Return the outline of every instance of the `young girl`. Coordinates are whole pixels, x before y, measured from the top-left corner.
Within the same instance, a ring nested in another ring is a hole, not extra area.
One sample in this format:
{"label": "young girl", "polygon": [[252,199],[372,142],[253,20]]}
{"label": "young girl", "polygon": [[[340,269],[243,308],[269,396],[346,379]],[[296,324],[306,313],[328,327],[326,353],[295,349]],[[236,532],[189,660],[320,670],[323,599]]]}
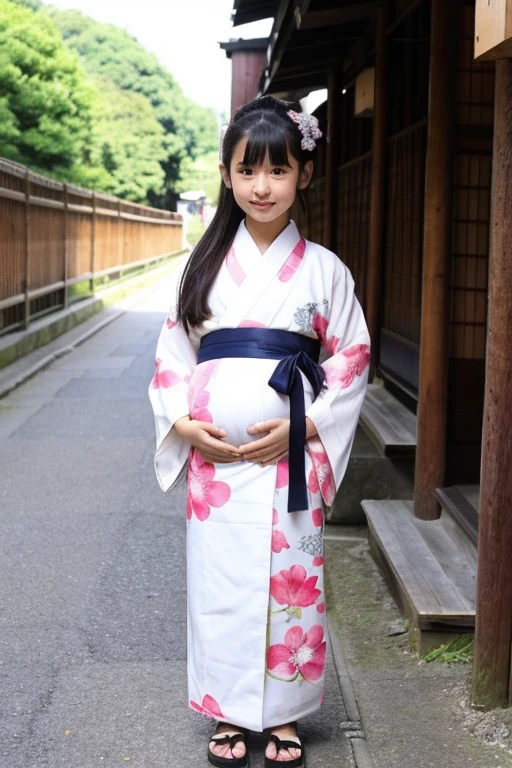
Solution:
{"label": "young girl", "polygon": [[264,760],[267,768],[284,762],[297,768],[306,764],[295,721],[321,707],[326,649],[326,623],[323,584],[323,504],[331,504],[346,468],[366,384],[369,349],[368,332],[349,271],[333,253],[302,238],[289,214],[298,191],[306,188],[313,172],[312,154],[320,134],[315,117],[292,111],[285,102],[266,95],[238,110],[224,137],[220,169],[223,182],[216,216],[180,274],[176,299],[166,320],[157,347],[157,369],[149,389],[157,428],[156,472],[162,489],[172,488],[188,458],[187,547],[189,702],[193,709],[219,721],[206,753],[214,766],[248,767],[245,730],[270,731]]}

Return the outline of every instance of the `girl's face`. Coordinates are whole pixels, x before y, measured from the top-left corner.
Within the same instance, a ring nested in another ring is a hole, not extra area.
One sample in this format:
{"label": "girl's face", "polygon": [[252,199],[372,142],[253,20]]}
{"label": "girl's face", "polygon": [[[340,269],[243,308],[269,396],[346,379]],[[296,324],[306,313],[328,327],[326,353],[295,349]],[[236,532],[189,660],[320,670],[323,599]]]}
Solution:
{"label": "girl's face", "polygon": [[249,219],[258,224],[271,224],[277,229],[281,224],[283,229],[288,224],[290,217],[290,209],[296,197],[297,190],[306,188],[311,178],[314,165],[309,160],[301,171],[298,162],[292,155],[288,156],[288,165],[271,165],[268,153],[262,165],[244,165],[243,160],[248,139],[244,138],[236,145],[229,170],[222,163],[220,169],[225,185],[232,188],[235,201]]}

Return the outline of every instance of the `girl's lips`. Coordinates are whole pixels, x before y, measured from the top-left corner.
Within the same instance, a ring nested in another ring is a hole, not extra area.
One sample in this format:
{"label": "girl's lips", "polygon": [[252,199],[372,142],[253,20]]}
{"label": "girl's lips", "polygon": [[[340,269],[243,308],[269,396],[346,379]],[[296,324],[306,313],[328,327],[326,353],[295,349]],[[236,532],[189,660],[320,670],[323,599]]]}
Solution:
{"label": "girl's lips", "polygon": [[250,201],[251,204],[256,207],[261,208],[270,208],[275,203],[269,202]]}

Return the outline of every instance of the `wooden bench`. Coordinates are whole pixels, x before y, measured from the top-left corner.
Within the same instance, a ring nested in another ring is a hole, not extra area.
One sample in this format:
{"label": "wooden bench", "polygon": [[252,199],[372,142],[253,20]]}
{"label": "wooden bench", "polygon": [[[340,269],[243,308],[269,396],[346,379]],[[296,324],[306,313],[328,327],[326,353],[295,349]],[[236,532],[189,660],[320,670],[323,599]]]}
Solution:
{"label": "wooden bench", "polygon": [[431,648],[465,631],[471,631],[475,621],[475,593],[477,554],[475,546],[450,516],[444,514],[438,521],[420,521],[413,516],[413,501],[396,501],[392,500],[374,501],[367,500],[362,502],[369,526],[369,540],[372,554],[384,573],[391,591],[402,611],[410,620],[419,652],[424,653]]}
{"label": "wooden bench", "polygon": [[416,416],[382,386],[371,384],[368,388],[363,404],[359,422],[362,428],[383,455],[388,456],[398,455],[407,456],[414,456],[416,445]]}

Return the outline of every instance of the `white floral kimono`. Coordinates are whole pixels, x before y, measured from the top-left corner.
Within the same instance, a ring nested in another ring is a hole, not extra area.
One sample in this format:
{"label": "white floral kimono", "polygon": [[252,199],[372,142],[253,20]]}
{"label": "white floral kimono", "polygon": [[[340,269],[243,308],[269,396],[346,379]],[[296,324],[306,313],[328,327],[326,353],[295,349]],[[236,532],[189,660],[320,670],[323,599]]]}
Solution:
{"label": "white floral kimono", "polygon": [[[188,671],[190,707],[204,714],[256,731],[301,718],[321,706],[326,648],[326,623],[323,584],[323,503],[330,505],[344,475],[365,390],[369,357],[369,336],[348,269],[332,252],[303,239],[292,221],[262,256],[242,221],[209,297],[212,317],[188,336],[176,319],[174,300],[157,344],[157,368],[149,390],[155,417],[157,440],[155,470],[163,491],[172,488],[188,459],[187,540],[188,632]],[[289,415],[289,399],[267,386],[278,360],[225,358],[196,364],[196,353],[202,336],[219,328],[255,327],[288,330],[321,340],[326,382],[314,403],[310,385],[303,375],[306,414],[312,419],[320,435],[306,443],[306,469],[309,509],[288,514],[288,461],[266,467],[247,462],[209,464],[172,429],[176,420],[188,414],[195,419],[211,422],[227,430],[227,441],[238,446],[252,439],[247,432],[247,425]]]}

